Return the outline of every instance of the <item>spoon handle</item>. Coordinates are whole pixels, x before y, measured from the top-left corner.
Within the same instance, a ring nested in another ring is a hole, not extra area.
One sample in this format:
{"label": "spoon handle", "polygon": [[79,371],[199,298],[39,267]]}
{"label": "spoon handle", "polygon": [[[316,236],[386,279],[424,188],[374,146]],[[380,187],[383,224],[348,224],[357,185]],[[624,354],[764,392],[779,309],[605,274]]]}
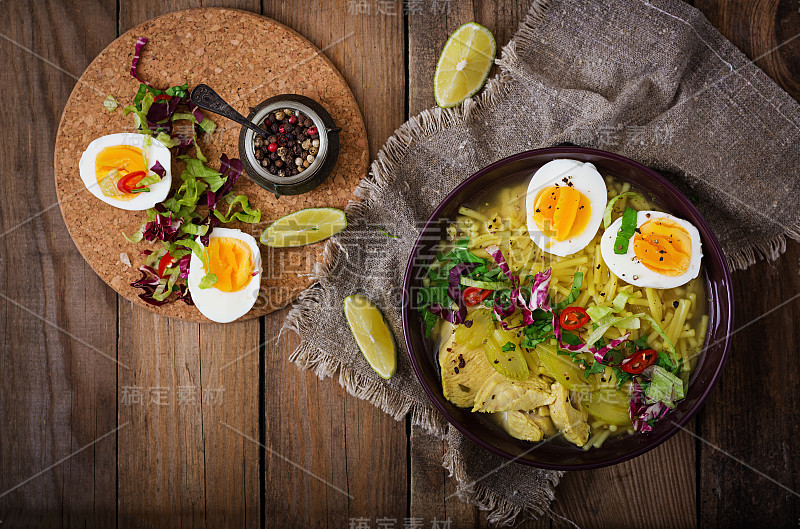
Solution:
{"label": "spoon handle", "polygon": [[258,134],[264,137],[268,137],[268,133],[250,121],[232,107],[223,99],[210,87],[204,84],[198,84],[192,91],[190,95],[190,100],[197,106],[201,108],[225,117],[251,129]]}

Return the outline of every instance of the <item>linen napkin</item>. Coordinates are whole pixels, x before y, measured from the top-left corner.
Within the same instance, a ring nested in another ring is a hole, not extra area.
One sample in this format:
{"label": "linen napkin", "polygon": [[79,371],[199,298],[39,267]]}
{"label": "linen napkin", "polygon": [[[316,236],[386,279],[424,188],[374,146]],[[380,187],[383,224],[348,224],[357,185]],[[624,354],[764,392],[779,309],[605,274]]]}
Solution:
{"label": "linen napkin", "polygon": [[[287,326],[300,334],[301,344],[291,357],[301,368],[314,369],[320,377],[336,376],[349,393],[370,401],[398,420],[411,413],[412,423],[449,442],[443,463],[456,479],[460,497],[490,511],[489,521],[500,524],[514,523],[520,515],[537,516],[547,512],[562,473],[509,464],[483,477],[506,462],[478,448],[448,424],[429,403],[411,368],[402,340],[400,308],[402,275],[422,222],[453,187],[483,166],[514,153],[567,142],[617,152],[662,172],[691,197],[717,234],[732,269],[742,269],[763,258],[774,259],[785,250],[786,238],[800,239],[800,154],[800,106],[715,30],[697,9],[677,0],[536,0],[519,30],[502,52],[499,75],[489,81],[481,94],[452,110],[429,109],[408,121],[389,138],[356,193],[360,201],[347,206],[348,229],[328,242],[315,272],[318,282],[304,293],[287,320]],[[398,341],[397,374],[387,382],[377,376],[361,356],[341,311],[344,297],[362,292],[382,309]]]}

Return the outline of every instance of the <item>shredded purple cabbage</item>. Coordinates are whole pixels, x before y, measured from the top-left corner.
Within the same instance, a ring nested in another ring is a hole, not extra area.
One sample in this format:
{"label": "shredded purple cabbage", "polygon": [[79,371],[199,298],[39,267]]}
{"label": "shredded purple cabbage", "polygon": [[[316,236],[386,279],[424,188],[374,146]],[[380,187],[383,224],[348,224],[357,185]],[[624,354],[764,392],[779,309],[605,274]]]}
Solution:
{"label": "shredded purple cabbage", "polygon": [[[520,278],[512,274],[506,260],[498,246],[492,245],[485,249],[493,258],[501,270],[512,283],[512,289],[509,305],[504,304],[496,299],[492,310],[500,319],[502,327],[509,330],[534,324],[533,313],[536,309],[542,308],[549,311],[547,299],[551,269],[536,274],[530,288],[530,301],[526,302],[522,291]],[[513,328],[509,328],[507,323],[503,320],[514,313],[517,309],[521,310],[523,317],[522,324]]]}
{"label": "shredded purple cabbage", "polygon": [[202,113],[198,107],[191,101],[189,101],[189,107],[190,111],[199,125],[202,122],[204,118]]}
{"label": "shredded purple cabbage", "polygon": [[[179,227],[183,224],[183,219],[178,219],[174,222],[171,215],[167,216],[159,214],[155,220],[147,222],[142,233],[145,240],[149,241],[160,240],[166,242],[171,242],[176,238],[179,232]],[[156,208],[158,211],[158,206],[162,204],[157,204]]]}
{"label": "shredded purple cabbage", "polygon": [[653,420],[658,421],[665,416],[669,409],[664,403],[658,402],[648,405],[646,402],[644,392],[635,378],[632,386],[633,390],[630,403],[629,413],[634,431],[639,432],[650,432],[654,428],[647,422]]}
{"label": "shredded purple cabbage", "polygon": [[187,284],[181,284],[179,287],[179,291],[177,299],[184,301],[187,305],[192,306],[194,305],[192,297]]}
{"label": "shredded purple cabbage", "polygon": [[467,314],[467,306],[461,294],[460,285],[460,276],[469,271],[477,265],[477,263],[463,263],[455,265],[450,271],[448,290],[447,289],[448,296],[458,307],[457,311],[444,307],[439,304],[431,304],[430,311],[434,314],[443,318],[447,321],[454,324],[463,324],[468,327],[472,326],[472,322],[466,320]]}
{"label": "shredded purple cabbage", "polygon": [[535,275],[531,288],[531,299],[530,306],[531,310],[535,310],[537,308],[541,308],[545,310],[549,310],[548,299],[549,284],[551,276],[551,268],[548,269]]}
{"label": "shredded purple cabbage", "polygon": [[[616,339],[611,340],[607,345],[598,349],[591,347],[589,349],[593,354],[596,361],[602,363],[605,356],[609,351],[619,346],[629,338],[630,333],[626,333],[626,334]],[[604,364],[607,365],[612,365],[610,364]]]}
{"label": "shredded purple cabbage", "polygon": [[226,181],[216,194],[217,203],[220,199],[231,191],[234,185],[241,175],[243,170],[243,165],[240,159],[236,158],[230,159],[223,153],[221,156],[221,164],[220,171],[223,177],[226,177]]}
{"label": "shredded purple cabbage", "polygon": [[562,342],[562,332],[560,323],[559,318],[554,312],[552,318],[552,322],[553,332],[560,348],[566,350],[573,352],[586,352],[590,350],[588,344],[573,345],[567,344]]}
{"label": "shredded purple cabbage", "polygon": [[131,66],[130,72],[131,76],[141,83],[150,86],[150,85],[141,79],[138,75],[136,71],[139,60],[141,56],[141,53],[148,40],[146,37],[139,37],[136,42],[135,47],[135,51]]}

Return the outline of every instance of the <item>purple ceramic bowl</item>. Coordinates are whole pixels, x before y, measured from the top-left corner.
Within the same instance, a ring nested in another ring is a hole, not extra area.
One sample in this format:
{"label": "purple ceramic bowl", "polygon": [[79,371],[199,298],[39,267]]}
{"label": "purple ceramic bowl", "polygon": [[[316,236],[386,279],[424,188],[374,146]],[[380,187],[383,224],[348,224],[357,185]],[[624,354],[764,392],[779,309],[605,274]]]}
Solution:
{"label": "purple ceramic bowl", "polygon": [[[719,244],[711,229],[691,202],[663,177],[643,165],[613,153],[581,147],[553,147],[519,153],[489,165],[468,178],[453,190],[437,207],[425,225],[412,251],[404,277],[402,318],[405,342],[415,373],[432,402],[445,418],[467,437],[490,452],[519,463],[548,469],[569,470],[591,469],[616,464],[647,452],[670,438],[695,415],[718,380],[728,355],[730,333],[733,322],[733,302],[730,273]],[[560,442],[531,443],[513,438],[481,414],[454,406],[444,398],[439,377],[439,370],[432,341],[425,338],[420,318],[414,302],[416,290],[421,287],[423,269],[436,255],[438,242],[444,238],[444,229],[455,216],[460,205],[471,202],[493,187],[531,175],[545,163],[557,158],[569,158],[593,163],[603,175],[611,175],[632,184],[665,210],[691,222],[700,231],[703,248],[703,274],[709,299],[709,328],[703,353],[690,380],[687,396],[678,406],[658,423],[652,432],[636,434],[607,440],[601,448],[587,450]]]}

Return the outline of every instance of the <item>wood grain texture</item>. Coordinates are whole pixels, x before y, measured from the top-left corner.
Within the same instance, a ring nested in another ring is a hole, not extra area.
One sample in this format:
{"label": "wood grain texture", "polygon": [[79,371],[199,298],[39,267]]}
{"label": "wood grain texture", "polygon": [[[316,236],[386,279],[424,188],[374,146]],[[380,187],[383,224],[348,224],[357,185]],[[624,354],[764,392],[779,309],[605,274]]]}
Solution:
{"label": "wood grain texture", "polygon": [[791,359],[793,346],[800,337],[797,323],[800,319],[800,278],[797,264],[800,257],[800,246],[793,242],[784,256],[774,263],[761,262],[733,276],[737,311],[730,357],[723,377],[699,415],[696,444],[700,455],[698,480],[701,524],[731,527],[748,527],[768,525],[772,527],[796,527],[800,516],[800,463],[794,455],[800,448],[800,427],[797,420],[796,390],[800,385],[800,365]]}
{"label": "wood grain texture", "polygon": [[[163,318],[125,300],[120,300],[119,351],[131,369],[120,373],[119,422],[128,426],[120,432],[118,527],[124,527],[260,527],[260,511],[258,444],[258,396],[259,320],[223,325],[200,325]],[[165,2],[160,0],[150,2],[120,1],[119,28],[121,32],[148,19],[170,11],[199,6],[185,2]],[[134,392],[138,388],[143,394],[143,403],[125,402],[123,391]],[[259,11],[258,2],[232,2],[229,6]]]}
{"label": "wood grain texture", "polygon": [[775,0],[696,0],[694,4],[722,34],[741,50],[796,100],[800,99],[800,7],[796,2]]}
{"label": "wood grain texture", "polygon": [[[791,241],[787,253],[774,263],[758,263],[749,269],[734,274],[737,331],[733,338],[730,358],[723,377],[696,420],[700,440],[695,441],[699,455],[698,476],[699,520],[700,525],[796,527],[800,519],[799,464],[792,456],[800,447],[797,419],[782,419],[786,409],[795,412],[794,389],[800,386],[800,368],[796,362],[787,361],[786,346],[797,342],[800,317],[800,279],[798,275],[799,246]],[[793,97],[800,100],[800,16],[797,5],[791,2],[766,1],[696,0],[695,4],[719,30]]]}
{"label": "wood grain texture", "polygon": [[[297,344],[286,337],[284,342],[267,347],[265,366],[266,445],[300,465],[294,468],[274,454],[266,453],[266,525],[347,527],[350,519],[367,518],[374,525],[379,518],[396,519],[401,526],[407,511],[407,437],[404,423],[394,421],[373,405],[346,395],[336,379],[320,380],[311,372],[300,372],[286,359]],[[396,15],[380,15],[373,10],[368,14],[356,14],[349,9],[352,2],[325,0],[302,5],[276,1],[264,1],[264,14],[300,32],[325,53],[344,76],[353,92],[364,116],[372,156],[404,119],[405,80],[402,6]],[[281,312],[266,317],[265,336],[268,340],[276,336],[282,322]],[[348,494],[350,498],[319,480],[327,481]]]}
{"label": "wood grain texture", "polygon": [[[115,6],[113,2],[38,2],[31,5],[5,2],[0,5],[0,15],[4,20],[0,50],[0,79],[4,88],[4,109],[0,116],[4,132],[0,149],[2,192],[0,196],[0,402],[0,521],[7,527],[107,526],[114,524],[116,465],[116,296],[90,271],[71,242],[58,212],[52,172],[55,125],[77,76],[115,34]],[[32,109],[29,114],[11,109]]]}

